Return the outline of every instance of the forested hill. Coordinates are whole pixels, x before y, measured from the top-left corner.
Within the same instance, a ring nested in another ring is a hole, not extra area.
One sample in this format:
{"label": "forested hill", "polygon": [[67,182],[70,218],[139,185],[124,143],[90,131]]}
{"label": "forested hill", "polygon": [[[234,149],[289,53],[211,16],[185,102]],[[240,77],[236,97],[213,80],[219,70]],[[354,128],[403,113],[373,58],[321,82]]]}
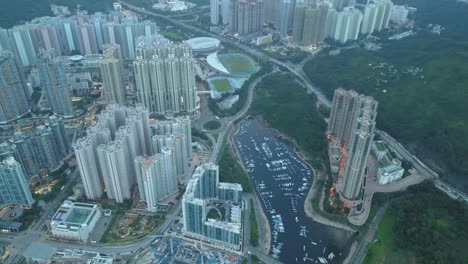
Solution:
{"label": "forested hill", "polygon": [[[416,35],[397,41],[383,41],[382,49],[375,51],[368,51],[362,48],[343,50],[339,56],[329,56],[325,53],[306,64],[304,70],[314,83],[323,90],[326,95],[331,98],[335,89],[339,87],[350,89],[375,97],[379,102],[378,127],[386,131],[411,148],[412,151],[458,188],[468,191],[468,160],[465,156],[468,152],[468,69],[468,5],[454,0],[394,0],[399,4],[407,4],[416,8]],[[428,24],[439,24],[444,28],[439,36],[427,29]]]}

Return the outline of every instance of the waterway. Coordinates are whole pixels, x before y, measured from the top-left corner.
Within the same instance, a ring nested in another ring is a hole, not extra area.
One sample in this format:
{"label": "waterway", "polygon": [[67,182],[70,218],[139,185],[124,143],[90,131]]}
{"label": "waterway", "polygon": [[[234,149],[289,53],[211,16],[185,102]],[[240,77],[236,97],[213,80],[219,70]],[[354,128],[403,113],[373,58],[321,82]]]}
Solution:
{"label": "waterway", "polygon": [[263,126],[257,119],[247,119],[241,123],[240,128],[234,139],[242,160],[249,174],[255,185],[256,190],[261,200],[264,211],[270,222],[272,245],[269,253],[285,263],[342,263],[348,252],[349,246],[352,242],[352,233],[315,222],[306,216],[304,210],[304,202],[313,180],[313,171],[301,160],[288,143],[276,137],[272,130]]}

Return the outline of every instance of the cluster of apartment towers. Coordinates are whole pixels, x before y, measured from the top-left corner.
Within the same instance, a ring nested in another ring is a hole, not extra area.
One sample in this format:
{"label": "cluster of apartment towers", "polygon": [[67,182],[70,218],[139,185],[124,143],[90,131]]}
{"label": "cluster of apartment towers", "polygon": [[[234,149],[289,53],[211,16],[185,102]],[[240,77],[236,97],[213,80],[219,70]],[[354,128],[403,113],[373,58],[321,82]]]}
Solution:
{"label": "cluster of apartment towers", "polygon": [[29,207],[34,203],[29,185],[38,179],[36,176],[42,173],[60,168],[62,162],[70,153],[71,148],[67,136],[62,117],[54,116],[48,117],[48,122],[28,131],[17,131],[11,139],[0,144],[0,208],[10,205]]}
{"label": "cluster of apartment towers", "polygon": [[[75,89],[73,81],[80,78],[84,74],[102,79],[103,97],[107,102],[116,102],[123,105],[129,87],[125,69],[128,61],[133,63],[133,78],[138,100],[149,110],[156,113],[181,112],[194,113],[196,106],[196,91],[194,63],[191,47],[186,43],[174,44],[158,34],[156,24],[150,21],[140,21],[134,17],[125,17],[120,13],[111,13],[107,15],[97,13],[90,16],[83,12],[69,18],[57,17],[47,17],[36,19],[29,23],[9,29],[0,29],[0,123],[6,123],[27,114],[33,107],[32,96],[32,85],[40,86],[46,96],[50,110],[64,117],[74,117],[71,91]],[[60,57],[78,52],[81,56]],[[89,83],[81,81],[79,85]],[[27,78],[25,71],[30,72]],[[27,80],[32,84],[28,86]],[[75,72],[78,67],[80,72]],[[92,81],[91,76],[87,81]]]}
{"label": "cluster of apartment towers", "polygon": [[211,25],[225,25],[230,31],[244,35],[261,32],[265,22],[272,23],[282,36],[292,36],[292,42],[301,45],[306,46],[320,42],[328,38],[344,43],[350,40],[356,40],[359,34],[370,34],[388,27],[390,19],[390,15],[393,4],[390,0],[363,0],[361,4],[357,4],[355,0],[211,0]]}
{"label": "cluster of apartment towers", "polygon": [[[139,200],[146,204],[146,210],[156,212],[160,201],[178,192],[178,179],[183,175],[187,175],[192,152],[190,119],[184,117],[171,120],[153,120],[149,118],[148,111],[140,105],[134,107],[120,106],[115,103],[111,103],[97,117],[97,122],[87,129],[86,136],[77,140],[73,147],[76,156],[77,164],[83,182],[86,198],[93,200],[98,200],[104,198],[112,199],[121,204],[127,199],[134,197],[132,191],[138,186]],[[188,183],[182,201],[184,225],[184,233],[190,237],[211,239],[236,249],[240,247],[242,236],[242,188],[240,184],[219,182],[219,167],[211,163],[205,163],[197,168]],[[224,219],[208,218],[210,209],[219,210],[225,210],[229,208],[224,215],[228,216]],[[218,209],[219,205],[224,208]]]}
{"label": "cluster of apartment towers", "polygon": [[362,199],[362,191],[366,168],[375,133],[375,130],[378,102],[371,97],[361,95],[352,90],[347,91],[340,88],[335,90],[328,128],[328,136],[330,141],[330,145],[335,144],[340,146],[341,155],[341,159],[337,160],[331,159],[331,165],[339,166],[338,174],[337,189],[341,195],[340,198],[344,203],[345,206],[350,207],[359,204]]}
{"label": "cluster of apartment towers", "polygon": [[146,202],[148,211],[155,211],[159,201],[177,191],[177,177],[186,174],[192,151],[190,118],[178,118],[167,121],[150,121],[148,112],[141,104],[134,107],[120,106],[115,103],[110,103],[97,117],[97,122],[87,129],[86,136],[77,140],[74,147],[77,163],[84,187],[86,198],[96,200],[103,198],[104,191],[108,198],[120,203],[132,197],[132,187],[138,185],[140,198]]}

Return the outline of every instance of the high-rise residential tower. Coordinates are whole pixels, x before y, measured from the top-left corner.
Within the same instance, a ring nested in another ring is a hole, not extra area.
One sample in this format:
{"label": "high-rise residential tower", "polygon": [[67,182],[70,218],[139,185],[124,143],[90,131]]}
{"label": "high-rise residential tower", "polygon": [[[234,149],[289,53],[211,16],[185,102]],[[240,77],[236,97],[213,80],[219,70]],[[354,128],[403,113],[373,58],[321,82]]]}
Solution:
{"label": "high-rise residential tower", "polygon": [[28,66],[34,63],[36,59],[36,53],[30,34],[29,29],[27,25],[23,25],[19,26],[16,26],[10,29],[9,33],[13,42],[22,65],[24,66]]}
{"label": "high-rise residential tower", "polygon": [[122,203],[126,199],[130,198],[130,189],[136,183],[134,159],[139,156],[152,154],[151,139],[149,124],[149,113],[140,105],[133,107],[126,107],[111,103],[106,108],[98,117],[98,122],[87,129],[87,137],[78,139],[74,146],[74,149],[80,174],[85,188],[85,194],[88,199],[99,199],[105,189],[109,199],[115,199],[117,203]]}
{"label": "high-rise residential tower", "polygon": [[[353,40],[357,40],[360,30],[362,20],[363,16],[361,11],[355,8],[351,7],[345,7],[342,12],[337,12],[336,15],[327,20],[328,25],[334,25],[334,28],[327,28],[327,31],[331,32],[331,37],[336,40],[342,43],[346,43],[348,41]],[[331,19],[335,19],[335,21],[331,21]]]}
{"label": "high-rise residential tower", "polygon": [[210,0],[210,20],[212,25],[218,25],[220,21],[220,1],[218,0]]}
{"label": "high-rise residential tower", "polygon": [[326,25],[329,6],[328,3],[320,3],[320,4],[307,7],[304,5],[297,5],[296,10],[294,21],[293,30],[293,42],[303,45],[308,45],[315,44],[324,40],[326,36]]}
{"label": "high-rise residential tower", "polygon": [[30,97],[22,67],[11,51],[0,51],[0,123],[6,123],[21,116],[30,110],[30,106],[29,99]]}
{"label": "high-rise residential tower", "polygon": [[359,196],[361,191],[368,156],[371,148],[374,135],[378,104],[373,98],[361,95],[353,91],[346,91],[342,89],[337,89],[334,96],[333,103],[328,129],[328,134],[340,144],[344,150],[343,153],[344,165],[339,172],[338,189],[346,200],[360,200]]}
{"label": "high-rise residential tower", "polygon": [[15,132],[14,136],[10,139],[10,143],[15,145],[15,147],[18,152],[19,157],[18,161],[21,162],[29,177],[41,172],[55,169],[60,165],[62,160],[65,158],[66,154],[64,149],[60,149],[60,142],[65,140],[57,137],[58,133],[61,133],[56,126],[52,126],[41,125],[30,131],[19,131]]}
{"label": "high-rise residential tower", "polygon": [[57,146],[61,156],[64,157],[68,155],[70,153],[71,147],[67,136],[65,127],[62,118],[56,115],[48,117],[48,125],[51,129]]}
{"label": "high-rise residential tower", "polygon": [[100,145],[97,149],[99,162],[102,172],[103,180],[105,185],[108,198],[113,199],[118,203],[122,203],[125,200],[131,198],[130,188],[132,187],[132,176],[128,174],[131,160],[131,156],[126,145],[122,142],[117,141],[113,141],[105,145]]}
{"label": "high-rise residential tower", "polygon": [[29,187],[28,181],[26,180],[25,173],[23,166],[12,157],[10,156],[0,162],[0,208],[10,205],[29,207],[33,205],[34,201]]}
{"label": "high-rise residential tower", "polygon": [[38,67],[42,88],[47,96],[50,109],[55,113],[66,118],[74,116],[74,113],[72,101],[70,93],[71,88],[67,81],[64,66],[61,64],[53,61],[53,54],[51,49],[43,52],[38,62]]}
{"label": "high-rise residential tower", "polygon": [[134,62],[134,77],[137,90],[137,96],[139,100],[149,111],[163,114],[169,112],[175,113],[180,112],[184,112],[193,113],[196,108],[196,89],[195,80],[194,61],[191,47],[184,43],[180,44],[168,43],[156,43],[149,45],[143,41],[138,44],[137,51],[137,58]]}
{"label": "high-rise residential tower", "polygon": [[354,132],[351,136],[350,143],[346,157],[346,163],[343,172],[342,179],[342,183],[339,190],[345,198],[352,200],[358,200],[360,199],[359,195],[362,188],[364,177],[365,169],[367,165],[367,159],[371,148],[374,135],[375,125],[375,121],[377,113],[377,107],[378,103],[370,97],[361,98],[360,102],[359,116],[356,120],[353,129]]}
{"label": "high-rise residential tower", "polygon": [[232,32],[236,32],[240,34],[240,35],[244,35],[258,32],[262,30],[264,22],[264,4],[263,0],[231,0],[231,17],[229,27]]}
{"label": "high-rise residential tower", "polygon": [[125,101],[125,84],[123,76],[123,66],[121,53],[119,44],[104,44],[104,57],[100,64],[100,68],[103,82],[103,93],[108,103],[114,101],[122,105]]}
{"label": "high-rise residential tower", "polygon": [[206,163],[198,167],[189,181],[184,195],[182,201],[183,225],[183,233],[188,236],[211,240],[224,245],[239,250],[242,240],[242,213],[236,214],[240,217],[232,217],[228,219],[221,220],[209,218],[208,214],[214,203],[230,204],[226,207],[241,212],[241,206],[239,202],[242,201],[242,187],[238,184],[227,184],[219,182],[219,169],[217,165],[210,163]]}
{"label": "high-rise residential tower", "polygon": [[147,206],[147,211],[156,211],[158,202],[170,195],[174,194],[177,190],[177,176],[176,178],[174,159],[172,158],[173,152],[167,147],[163,149],[162,154],[156,154],[150,157],[144,157],[140,156],[135,159],[136,176],[137,178],[140,196],[140,200],[145,201]]}
{"label": "high-rise residential tower", "polygon": [[394,4],[389,0],[370,0],[364,8],[364,12],[362,24],[361,29],[361,34],[371,34],[375,31],[379,31],[385,28],[388,28],[392,8]]}

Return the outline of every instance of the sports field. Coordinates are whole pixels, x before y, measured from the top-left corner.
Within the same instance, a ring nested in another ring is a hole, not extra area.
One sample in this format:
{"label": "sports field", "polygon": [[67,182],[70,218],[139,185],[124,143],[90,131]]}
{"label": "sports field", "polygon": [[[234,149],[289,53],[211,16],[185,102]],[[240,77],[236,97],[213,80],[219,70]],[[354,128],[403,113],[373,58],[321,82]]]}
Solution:
{"label": "sports field", "polygon": [[223,65],[230,73],[232,76],[248,78],[251,75],[259,70],[259,67],[252,58],[243,54],[239,53],[231,53],[225,54],[218,55],[219,60]]}
{"label": "sports field", "polygon": [[238,83],[235,79],[228,77],[219,76],[217,77],[213,77],[208,79],[207,81],[211,91],[212,96],[215,98],[220,98],[223,94],[228,93],[232,93],[237,89],[240,87]]}
{"label": "sports field", "polygon": [[230,82],[226,79],[215,79],[217,80],[212,80],[212,83],[217,92],[223,93],[224,92],[232,92],[234,88],[232,86]]}

